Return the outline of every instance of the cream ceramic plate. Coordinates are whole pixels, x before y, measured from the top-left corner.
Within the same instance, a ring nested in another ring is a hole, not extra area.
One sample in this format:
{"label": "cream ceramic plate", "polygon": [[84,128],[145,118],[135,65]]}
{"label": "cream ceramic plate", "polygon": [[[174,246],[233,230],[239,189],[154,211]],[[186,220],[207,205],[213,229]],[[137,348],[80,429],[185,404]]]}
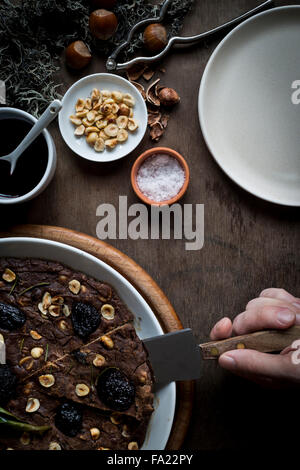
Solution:
{"label": "cream ceramic plate", "polygon": [[[88,254],[83,251],[67,245],[52,241],[32,238],[5,238],[0,240],[0,256],[17,257],[29,257],[42,258],[60,262],[76,270],[79,270],[91,276],[109,283],[115,288],[121,298],[135,315],[137,333],[141,339],[158,335],[163,334],[161,326],[149,306],[143,298],[129,282],[120,274],[105,263],[91,255]],[[176,391],[175,382],[161,387],[156,391],[154,401],[154,410],[148,428],[144,444],[142,450],[164,450],[171,431],[174,415],[176,396]]]}
{"label": "cream ceramic plate", "polygon": [[290,6],[268,10],[244,22],[227,35],[214,52],[207,65],[201,83],[199,95],[199,112],[201,128],[207,144],[216,161],[229,177],[249,192],[268,201],[291,206],[300,206],[300,106],[292,103],[292,83],[296,80],[300,80],[300,6]]}
{"label": "cream ceramic plate", "polygon": [[[148,116],[145,102],[137,88],[127,80],[114,74],[104,73],[100,73],[87,76],[74,83],[67,91],[62,101],[63,107],[59,114],[59,127],[63,138],[68,146],[77,154],[86,159],[97,162],[107,162],[119,159],[131,153],[139,144],[143,138],[147,127],[147,120]],[[139,126],[137,130],[133,132],[128,131],[128,138],[126,142],[120,143],[113,149],[106,149],[102,152],[96,152],[86,141],[84,137],[75,137],[74,132],[76,127],[70,122],[69,117],[75,113],[75,104],[79,98],[86,99],[91,93],[94,88],[112,91],[116,90],[125,93],[129,93],[135,98],[135,105],[133,109],[134,116]]]}

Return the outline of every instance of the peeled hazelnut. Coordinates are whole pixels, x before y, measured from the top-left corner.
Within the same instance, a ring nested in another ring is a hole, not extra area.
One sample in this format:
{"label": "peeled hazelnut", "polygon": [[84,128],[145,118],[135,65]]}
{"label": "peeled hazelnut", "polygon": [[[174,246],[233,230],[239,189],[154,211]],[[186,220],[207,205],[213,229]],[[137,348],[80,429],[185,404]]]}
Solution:
{"label": "peeled hazelnut", "polygon": [[[72,293],[76,295],[80,292],[81,286],[80,282],[77,280],[74,279],[69,282],[69,289]],[[96,136],[98,137],[97,133]],[[90,133],[89,136],[91,135]]]}
{"label": "peeled hazelnut", "polygon": [[105,141],[105,145],[109,148],[113,149],[115,146],[116,148],[116,146],[118,142],[116,138],[109,138]]}
{"label": "peeled hazelnut", "polygon": [[39,409],[40,405],[40,403],[38,399],[34,398],[30,397],[32,398],[28,398],[26,406],[26,412],[31,413],[35,412]]}
{"label": "peeled hazelnut", "polygon": [[118,103],[122,101],[123,95],[120,91],[113,91],[111,94],[113,100]]}
{"label": "peeled hazelnut", "polygon": [[101,308],[101,313],[104,318],[108,320],[113,320],[115,316],[115,310],[113,306],[109,304],[104,304]]}
{"label": "peeled hazelnut", "polygon": [[68,323],[64,320],[60,320],[59,324],[59,328],[63,331],[67,330],[68,328]]}
{"label": "peeled hazelnut", "polygon": [[100,152],[104,151],[105,147],[105,142],[100,136],[95,143],[94,146],[95,151]]}
{"label": "peeled hazelnut", "polygon": [[130,109],[125,103],[121,103],[119,106],[119,113],[120,115],[129,116],[130,110]]}
{"label": "peeled hazelnut", "polygon": [[60,315],[60,311],[61,309],[60,305],[51,305],[48,310],[50,315],[53,317],[58,317]]}
{"label": "peeled hazelnut", "polygon": [[0,341],[1,343],[5,343],[3,335],[0,333]]}
{"label": "peeled hazelnut", "polygon": [[123,426],[123,428],[122,433],[121,433],[123,437],[127,438],[131,436],[130,435],[128,432],[128,427],[125,423]]}
{"label": "peeled hazelnut", "polygon": [[59,443],[53,441],[51,442],[50,442],[48,450],[61,450],[61,447]]}
{"label": "peeled hazelnut", "polygon": [[132,443],[131,441],[128,445],[128,450],[138,450],[139,448],[138,443],[134,441]]}
{"label": "peeled hazelnut", "polygon": [[122,98],[124,104],[131,108],[132,107],[135,105],[135,100],[131,94],[127,93],[126,92],[123,96],[123,100]]}
{"label": "peeled hazelnut", "polygon": [[116,120],[116,123],[119,128],[122,129],[126,129],[128,122],[128,117],[124,115],[119,116]]}
{"label": "peeled hazelnut", "polygon": [[113,424],[117,425],[121,423],[121,419],[119,415],[115,413],[116,414],[111,415],[110,418],[110,419],[112,423]]}
{"label": "peeled hazelnut", "polygon": [[128,128],[131,132],[135,131],[138,127],[138,125],[136,121],[132,118],[129,118],[128,121]]}
{"label": "peeled hazelnut", "polygon": [[44,351],[43,348],[39,347],[34,347],[36,348],[31,349],[31,356],[35,359],[36,359],[40,358],[43,354]]}
{"label": "peeled hazelnut", "polygon": [[93,440],[97,440],[100,436],[100,431],[99,429],[95,427],[96,428],[91,428],[90,431],[91,437]]}
{"label": "peeled hazelnut", "polygon": [[117,136],[118,143],[119,142],[125,142],[128,138],[128,132],[124,129],[119,129]]}
{"label": "peeled hazelnut", "polygon": [[81,383],[82,384],[77,384],[75,390],[77,396],[79,397],[83,397],[88,395],[90,391],[89,387],[85,384]]}
{"label": "peeled hazelnut", "polygon": [[92,108],[92,102],[90,98],[87,98],[85,102],[85,108],[89,110],[93,109]]}
{"label": "peeled hazelnut", "polygon": [[158,23],[154,23],[149,25],[145,28],[143,36],[144,44],[148,51],[154,53],[159,53],[166,46],[167,42],[167,32],[164,26]]}
{"label": "peeled hazelnut", "polygon": [[63,314],[67,317],[70,316],[70,312],[71,313],[69,308],[68,305],[65,304],[62,309]]}
{"label": "peeled hazelnut", "polygon": [[68,66],[74,69],[78,70],[83,68],[87,66],[90,62],[92,57],[90,52],[88,48],[84,42],[79,40],[72,43],[66,48],[66,61]]}
{"label": "peeled hazelnut", "polygon": [[96,132],[91,132],[91,134],[90,132],[86,138],[87,143],[93,146],[96,142],[98,138],[98,133]]}
{"label": "peeled hazelnut", "polygon": [[73,115],[72,114],[69,118],[72,123],[77,126],[80,126],[82,123],[81,119],[78,117]]}
{"label": "peeled hazelnut", "polygon": [[51,303],[55,305],[63,305],[64,303],[64,298],[61,296],[54,296],[56,297],[52,297],[52,301]]}
{"label": "peeled hazelnut", "polygon": [[30,356],[26,356],[19,361],[19,365],[22,366],[27,370],[31,370],[32,367],[34,362],[32,357]]}
{"label": "peeled hazelnut", "polygon": [[78,136],[82,136],[84,134],[85,130],[85,126],[81,124],[81,125],[76,128],[74,132],[74,135]]}
{"label": "peeled hazelnut", "polygon": [[13,271],[8,268],[6,268],[2,276],[3,280],[4,280],[9,283],[14,281],[16,279],[16,275]]}
{"label": "peeled hazelnut", "polygon": [[77,113],[80,112],[82,112],[84,110],[85,102],[83,99],[78,99],[76,104],[75,107]]}
{"label": "peeled hazelnut", "polygon": [[97,101],[99,101],[101,98],[101,93],[99,89],[95,88],[94,88],[91,95],[91,100],[92,102]]}
{"label": "peeled hazelnut", "polygon": [[100,339],[103,344],[109,349],[113,349],[114,345],[113,341],[109,336],[105,335],[103,335]]}
{"label": "peeled hazelnut", "polygon": [[49,388],[53,386],[55,382],[55,379],[53,375],[51,374],[46,374],[44,375],[40,375],[38,379],[41,385],[46,388]]}
{"label": "peeled hazelnut", "polygon": [[110,124],[104,128],[104,131],[109,137],[113,137],[117,136],[118,130],[118,126],[115,124]]}
{"label": "peeled hazelnut", "polygon": [[176,104],[180,101],[180,98],[178,94],[174,89],[166,87],[162,88],[158,91],[158,97],[160,101],[163,106],[172,106]]}
{"label": "peeled hazelnut", "polygon": [[43,309],[46,310],[49,308],[52,302],[51,296],[49,292],[45,292],[43,296],[42,303]]}
{"label": "peeled hazelnut", "polygon": [[102,90],[102,92],[101,92],[104,99],[110,98],[112,94],[109,90]]}
{"label": "peeled hazelnut", "polygon": [[105,364],[106,360],[105,360],[104,356],[100,355],[102,354],[97,354],[94,359],[93,361],[93,365],[96,367],[101,367]]}
{"label": "peeled hazelnut", "polygon": [[38,307],[39,311],[43,314],[42,315],[46,316],[48,312],[46,308],[45,310],[41,301],[38,305]]}
{"label": "peeled hazelnut", "polygon": [[116,30],[118,25],[118,21],[116,15],[108,10],[102,9],[98,9],[91,13],[89,20],[89,25],[92,35],[98,39],[106,40],[112,37]]}

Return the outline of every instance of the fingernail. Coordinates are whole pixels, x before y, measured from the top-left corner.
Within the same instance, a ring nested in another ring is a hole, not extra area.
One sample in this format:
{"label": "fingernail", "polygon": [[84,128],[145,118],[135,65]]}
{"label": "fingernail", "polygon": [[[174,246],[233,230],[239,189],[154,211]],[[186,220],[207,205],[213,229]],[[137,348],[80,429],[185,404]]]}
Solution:
{"label": "fingernail", "polygon": [[221,360],[222,366],[224,366],[230,368],[234,367],[236,364],[236,362],[234,358],[229,354],[224,354],[221,356]]}
{"label": "fingernail", "polygon": [[279,311],[277,314],[277,321],[283,325],[287,325],[291,323],[295,318],[295,314],[287,309],[286,309]]}
{"label": "fingernail", "polygon": [[296,307],[298,309],[300,309],[300,303],[293,303],[292,305]]}

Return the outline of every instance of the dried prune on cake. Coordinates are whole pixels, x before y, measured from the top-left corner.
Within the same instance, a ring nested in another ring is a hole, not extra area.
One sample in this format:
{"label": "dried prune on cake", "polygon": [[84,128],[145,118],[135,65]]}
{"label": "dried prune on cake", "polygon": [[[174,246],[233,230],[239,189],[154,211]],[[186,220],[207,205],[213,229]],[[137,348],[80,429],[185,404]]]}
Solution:
{"label": "dried prune on cake", "polygon": [[25,314],[17,307],[15,306],[0,302],[0,328],[11,331],[21,328],[25,324],[26,318]]}
{"label": "dried prune on cake", "polygon": [[16,389],[17,383],[17,379],[16,377],[11,370],[8,364],[0,364],[0,404],[4,404],[3,403],[8,401],[13,395]]}
{"label": "dried prune on cake", "polygon": [[97,383],[97,390],[98,394],[101,399],[106,405],[112,409],[119,411],[124,411],[128,409],[133,403],[135,399],[135,388],[128,378],[123,372],[116,368],[111,368],[106,369],[99,375]]}
{"label": "dried prune on cake", "polygon": [[69,402],[64,402],[57,410],[55,418],[55,424],[58,429],[64,434],[70,437],[76,436],[80,431],[82,427],[82,413],[79,407],[73,403]]}
{"label": "dried prune on cake", "polygon": [[72,322],[74,331],[76,335],[83,339],[87,338],[87,337],[97,329],[101,321],[101,317],[96,308],[88,303],[78,302],[73,304],[72,309]]}

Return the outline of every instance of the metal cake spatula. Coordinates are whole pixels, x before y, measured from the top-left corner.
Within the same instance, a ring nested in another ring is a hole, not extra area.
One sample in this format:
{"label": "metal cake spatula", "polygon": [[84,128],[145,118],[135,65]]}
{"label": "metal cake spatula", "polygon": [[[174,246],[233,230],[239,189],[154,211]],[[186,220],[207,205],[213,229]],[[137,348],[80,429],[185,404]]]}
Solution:
{"label": "metal cake spatula", "polygon": [[156,383],[168,383],[174,381],[192,380],[200,378],[201,374],[201,359],[216,359],[225,352],[235,349],[253,349],[262,352],[278,352],[291,345],[295,340],[300,339],[300,326],[294,326],[286,330],[267,330],[214,342],[210,342],[198,345],[194,337],[191,329],[186,329],[146,339],[143,342],[148,352]]}

